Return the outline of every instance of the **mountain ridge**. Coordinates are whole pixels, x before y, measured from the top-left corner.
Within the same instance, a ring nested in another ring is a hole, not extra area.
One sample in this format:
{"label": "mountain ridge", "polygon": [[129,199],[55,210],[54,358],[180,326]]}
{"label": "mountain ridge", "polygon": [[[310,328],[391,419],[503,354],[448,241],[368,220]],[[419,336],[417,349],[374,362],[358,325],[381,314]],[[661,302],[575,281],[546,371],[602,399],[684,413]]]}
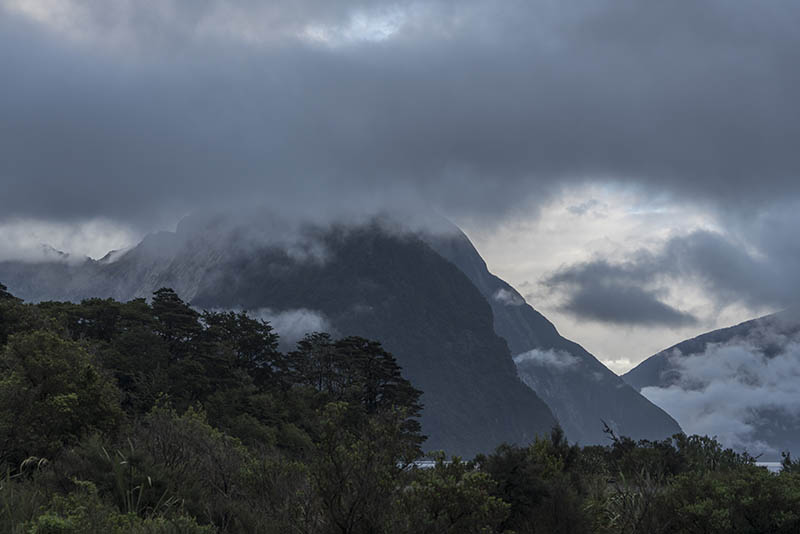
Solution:
{"label": "mountain ridge", "polygon": [[[433,237],[428,240],[437,251],[456,265],[470,278],[492,307],[496,332],[507,341],[521,378],[544,399],[551,408],[570,439],[585,444],[607,443],[603,423],[607,423],[619,434],[638,439],[662,439],[682,430],[677,422],[660,408],[635,391],[581,346],[561,336],[554,325],[535,309],[510,285],[490,272],[485,262],[464,233],[457,229],[456,237]],[[544,352],[544,358],[518,358],[532,351]]]}
{"label": "mountain ridge", "polygon": [[[405,376],[424,392],[423,431],[430,436],[425,447],[465,456],[490,450],[502,442],[526,444],[536,436],[547,433],[557,423],[548,406],[519,379],[506,342],[494,332],[491,308],[465,275],[414,235],[388,232],[375,225],[362,230],[341,228],[305,236],[284,247],[262,242],[256,249],[250,236],[229,232],[221,239],[215,227],[201,224],[199,228],[151,236],[107,266],[92,260],[67,268],[46,264],[20,266],[0,265],[0,277],[25,300],[58,299],[73,300],[93,296],[108,296],[123,300],[145,296],[158,287],[171,286],[192,305],[209,308],[235,308],[260,312],[264,307],[276,310],[308,309],[320,313],[338,335],[358,335],[381,341],[403,367]],[[47,282],[35,287],[24,280]]]}
{"label": "mountain ridge", "polygon": [[[557,419],[570,439],[585,444],[605,443],[604,420],[619,433],[639,439],[661,439],[681,430],[674,420],[623,382],[581,346],[561,336],[553,324],[531,306],[511,286],[493,274],[465,234],[452,224],[436,220],[435,231],[404,228],[391,221],[375,220],[368,224],[334,226],[324,231],[316,227],[287,228],[279,225],[265,231],[238,226],[221,217],[196,217],[183,220],[175,232],[160,232],[146,236],[139,244],[109,261],[88,259],[79,264],[0,264],[0,277],[25,300],[55,299],[74,300],[101,295],[123,300],[148,297],[156,288],[171,287],[192,305],[210,308],[233,308],[253,311],[270,320],[277,314],[303,310],[339,334],[354,334],[379,340],[397,356],[409,377],[426,394],[423,427],[436,428],[430,446],[458,453],[489,450],[502,441],[523,442],[549,430]],[[461,388],[453,388],[449,380],[430,381],[425,362],[441,360],[443,376],[451,375]],[[423,340],[433,339],[445,332],[436,351]],[[492,375],[496,381],[485,388],[473,387]],[[479,393],[485,389],[498,392],[496,396]],[[476,430],[475,416],[486,429]],[[449,405],[472,406],[451,411]],[[458,428],[473,429],[460,437]],[[477,404],[469,396],[483,395]]]}

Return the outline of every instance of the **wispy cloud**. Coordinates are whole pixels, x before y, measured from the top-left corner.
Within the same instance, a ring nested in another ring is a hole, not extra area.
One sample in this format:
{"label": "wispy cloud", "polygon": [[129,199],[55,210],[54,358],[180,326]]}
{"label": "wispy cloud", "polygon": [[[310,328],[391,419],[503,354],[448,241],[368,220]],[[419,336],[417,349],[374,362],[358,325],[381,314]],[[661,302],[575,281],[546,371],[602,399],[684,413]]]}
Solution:
{"label": "wispy cloud", "polygon": [[519,366],[544,366],[559,371],[563,371],[577,366],[580,362],[577,358],[566,352],[554,350],[539,350],[536,349],[514,356],[515,363]]}
{"label": "wispy cloud", "polygon": [[331,324],[321,312],[303,308],[277,311],[266,308],[262,308],[248,312],[252,316],[269,322],[280,337],[280,349],[285,350],[292,350],[297,341],[301,340],[306,334],[317,332],[333,332]]}

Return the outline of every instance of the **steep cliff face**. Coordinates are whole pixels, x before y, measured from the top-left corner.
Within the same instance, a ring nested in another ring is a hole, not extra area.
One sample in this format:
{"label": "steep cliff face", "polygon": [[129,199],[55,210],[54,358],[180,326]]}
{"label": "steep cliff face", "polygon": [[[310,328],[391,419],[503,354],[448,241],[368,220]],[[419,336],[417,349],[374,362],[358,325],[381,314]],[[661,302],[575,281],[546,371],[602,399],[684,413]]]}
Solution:
{"label": "steep cliff face", "polygon": [[660,439],[680,431],[680,427],[672,417],[638,393],[579,345],[562,337],[551,322],[525,302],[524,298],[508,284],[489,272],[484,261],[466,237],[459,232],[453,236],[427,238],[433,248],[464,272],[478,289],[492,308],[495,332],[506,340],[515,360],[520,377],[549,405],[570,439],[586,444],[607,443],[607,437],[603,432],[603,420],[620,434],[639,439]]}
{"label": "steep cliff face", "polygon": [[209,226],[153,235],[112,263],[87,261],[74,265],[0,265],[0,279],[26,300],[75,299],[91,296],[111,296],[122,299],[144,296],[161,286],[171,286],[195,306],[210,308],[238,308],[269,317],[300,310],[319,318],[324,326],[339,335],[359,335],[379,340],[396,356],[407,378],[424,392],[423,432],[430,437],[424,448],[468,456],[490,450],[502,442],[527,443],[537,434],[548,433],[556,421],[547,405],[519,379],[506,342],[494,332],[492,309],[467,276],[414,235],[391,233],[376,225],[311,233],[290,246],[255,242],[245,234],[227,229],[221,237],[218,228]]}

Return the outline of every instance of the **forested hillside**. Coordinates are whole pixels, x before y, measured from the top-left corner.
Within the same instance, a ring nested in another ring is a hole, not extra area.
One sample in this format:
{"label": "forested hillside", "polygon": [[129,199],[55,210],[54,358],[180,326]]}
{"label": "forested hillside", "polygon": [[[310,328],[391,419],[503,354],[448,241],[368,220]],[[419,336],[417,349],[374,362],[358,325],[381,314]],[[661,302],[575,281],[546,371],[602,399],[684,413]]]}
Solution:
{"label": "forested hillside", "polygon": [[336,339],[323,333],[309,335],[288,352],[278,351],[278,339],[268,323],[234,312],[197,312],[170,289],[158,289],[151,302],[90,299],[79,303],[23,303],[0,286],[0,510],[0,531],[14,533],[300,533],[304,534],[523,533],[797,532],[800,527],[800,466],[787,457],[780,475],[755,466],[752,458],[723,449],[714,440],[679,434],[665,441],[635,441],[609,433],[609,446],[580,447],[568,444],[559,428],[525,446],[507,445],[467,462],[437,454],[436,464],[427,470],[414,466],[425,446],[418,422],[421,392],[403,378],[395,359],[377,342],[355,337]]}

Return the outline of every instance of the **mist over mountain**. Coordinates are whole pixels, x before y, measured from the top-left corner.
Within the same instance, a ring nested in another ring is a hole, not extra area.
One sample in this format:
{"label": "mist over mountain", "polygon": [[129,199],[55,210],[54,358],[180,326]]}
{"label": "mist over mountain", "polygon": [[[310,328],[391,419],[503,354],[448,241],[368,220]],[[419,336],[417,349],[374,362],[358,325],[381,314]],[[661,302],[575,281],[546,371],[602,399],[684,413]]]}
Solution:
{"label": "mist over mountain", "polygon": [[96,295],[119,299],[146,298],[159,287],[171,287],[194,306],[210,309],[241,309],[272,322],[288,348],[307,332],[325,330],[341,335],[358,335],[380,340],[398,359],[409,379],[424,391],[423,429],[430,437],[426,447],[461,454],[489,450],[502,441],[523,443],[548,430],[558,420],[571,440],[586,444],[604,443],[603,420],[619,433],[637,438],[660,439],[681,430],[673,419],[623,382],[583,348],[560,336],[553,325],[524,301],[512,287],[490,273],[481,257],[460,229],[435,216],[400,225],[392,218],[328,227],[298,225],[277,219],[235,218],[218,214],[188,217],[175,232],[152,233],[133,249],[95,260],[26,263],[0,262],[0,277],[14,293],[27,300],[57,299],[76,300]]}
{"label": "mist over mountain", "polygon": [[359,335],[379,340],[396,356],[407,378],[424,392],[423,430],[429,437],[425,449],[443,449],[452,454],[470,455],[492,449],[501,442],[528,443],[538,434],[545,434],[557,423],[547,405],[519,379],[506,342],[494,332],[491,307],[466,276],[412,233],[395,233],[387,226],[336,227],[323,231],[311,228],[264,236],[247,227],[229,226],[224,219],[187,219],[175,233],[155,233],[112,263],[87,260],[80,264],[52,263],[23,264],[8,262],[0,264],[0,277],[14,293],[27,300],[56,299],[76,300],[90,296],[108,296],[123,300],[147,296],[160,286],[172,287],[195,307],[241,309],[291,326],[289,335],[298,336],[299,332],[326,329],[341,335]]}
{"label": "mist over mountain", "polygon": [[716,436],[725,444],[769,460],[777,459],[781,451],[797,451],[800,446],[800,311],[795,308],[710,332],[677,344],[652,356],[624,375],[623,379],[676,418],[687,432]]}

